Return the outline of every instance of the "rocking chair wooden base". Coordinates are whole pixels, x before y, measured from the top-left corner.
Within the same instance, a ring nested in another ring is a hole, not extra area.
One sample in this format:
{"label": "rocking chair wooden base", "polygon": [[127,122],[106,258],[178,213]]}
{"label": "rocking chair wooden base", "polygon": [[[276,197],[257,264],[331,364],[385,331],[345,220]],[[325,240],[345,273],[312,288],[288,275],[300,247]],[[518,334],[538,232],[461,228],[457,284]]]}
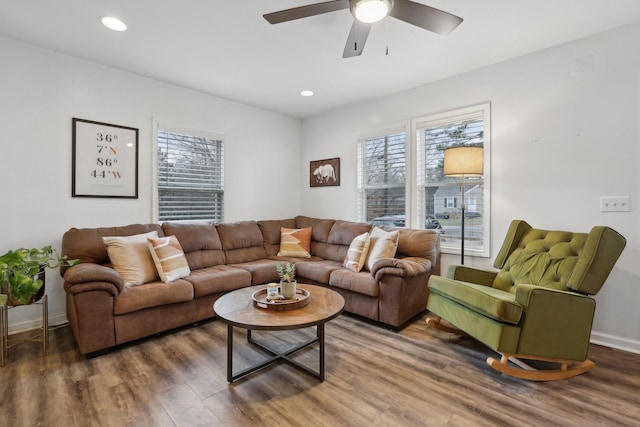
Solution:
{"label": "rocking chair wooden base", "polygon": [[[486,358],[486,363],[495,370],[506,375],[521,379],[535,381],[549,381],[569,378],[587,372],[595,367],[595,363],[588,359],[582,362],[577,362],[569,360],[505,353],[500,353],[502,357],[499,361],[492,357]],[[442,323],[440,316],[429,316],[426,320],[427,325],[436,329],[462,336],[469,335],[457,328]],[[535,369],[518,359],[524,359],[555,363],[561,364],[559,369]],[[513,367],[507,363],[510,361],[519,367]]]}
{"label": "rocking chair wooden base", "polygon": [[[588,371],[595,367],[595,363],[588,359],[581,362],[576,362],[568,360],[505,353],[501,353],[502,356],[500,362],[491,356],[487,358],[486,363],[494,369],[506,375],[521,379],[536,381],[548,381],[564,379],[579,375]],[[525,359],[556,363],[560,364],[560,369],[537,370],[528,366],[518,359]],[[509,360],[521,367],[519,368],[513,367],[508,365]]]}
{"label": "rocking chair wooden base", "polygon": [[437,316],[428,316],[426,320],[427,325],[433,328],[441,330],[445,332],[451,333],[462,336],[467,336],[468,334],[461,330],[453,326],[446,325],[441,322],[441,317]]}

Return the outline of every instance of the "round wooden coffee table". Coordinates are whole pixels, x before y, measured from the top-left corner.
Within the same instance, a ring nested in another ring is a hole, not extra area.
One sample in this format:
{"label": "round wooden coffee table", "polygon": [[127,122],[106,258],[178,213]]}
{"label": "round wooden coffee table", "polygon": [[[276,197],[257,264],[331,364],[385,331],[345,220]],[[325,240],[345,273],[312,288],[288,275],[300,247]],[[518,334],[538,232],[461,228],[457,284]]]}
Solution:
{"label": "round wooden coffee table", "polygon": [[[227,324],[227,379],[230,384],[235,380],[265,367],[279,360],[283,361],[312,375],[321,381],[324,381],[324,352],[325,348],[324,329],[324,324],[335,318],[342,312],[345,302],[342,296],[336,292],[324,287],[304,284],[298,284],[299,288],[309,291],[311,295],[309,304],[298,309],[278,311],[254,307],[252,294],[266,286],[254,286],[233,291],[222,296],[214,304],[213,309],[217,317]],[[317,332],[315,337],[283,352],[279,352],[251,338],[251,330],[290,330],[316,326]],[[246,329],[248,342],[267,351],[272,357],[263,362],[234,374],[232,366],[233,362],[233,326]],[[311,345],[319,342],[319,370],[315,371],[293,360],[290,356],[298,351]]]}

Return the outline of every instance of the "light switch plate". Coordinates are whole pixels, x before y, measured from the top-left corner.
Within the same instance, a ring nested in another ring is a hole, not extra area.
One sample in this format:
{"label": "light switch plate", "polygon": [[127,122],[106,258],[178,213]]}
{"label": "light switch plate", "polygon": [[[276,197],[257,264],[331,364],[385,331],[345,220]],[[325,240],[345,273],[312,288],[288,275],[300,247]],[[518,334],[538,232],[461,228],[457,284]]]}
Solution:
{"label": "light switch plate", "polygon": [[600,212],[626,212],[630,211],[630,196],[604,196],[600,198]]}

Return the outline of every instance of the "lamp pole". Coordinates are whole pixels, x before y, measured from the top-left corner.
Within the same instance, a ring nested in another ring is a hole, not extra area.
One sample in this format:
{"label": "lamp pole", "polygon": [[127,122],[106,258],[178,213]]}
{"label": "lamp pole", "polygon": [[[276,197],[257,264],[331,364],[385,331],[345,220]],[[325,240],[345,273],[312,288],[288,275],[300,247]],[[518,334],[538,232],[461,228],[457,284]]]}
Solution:
{"label": "lamp pole", "polygon": [[464,265],[464,255],[465,233],[465,201],[464,178],[464,173],[461,179],[461,187],[462,203],[461,210],[462,214],[461,221],[461,265]]}

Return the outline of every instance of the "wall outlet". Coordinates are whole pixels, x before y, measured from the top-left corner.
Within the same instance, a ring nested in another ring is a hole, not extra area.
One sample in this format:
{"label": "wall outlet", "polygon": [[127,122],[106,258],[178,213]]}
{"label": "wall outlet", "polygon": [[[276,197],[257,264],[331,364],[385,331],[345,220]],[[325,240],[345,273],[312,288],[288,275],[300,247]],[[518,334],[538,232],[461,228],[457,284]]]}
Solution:
{"label": "wall outlet", "polygon": [[600,212],[626,212],[630,211],[630,196],[604,196],[600,198]]}

